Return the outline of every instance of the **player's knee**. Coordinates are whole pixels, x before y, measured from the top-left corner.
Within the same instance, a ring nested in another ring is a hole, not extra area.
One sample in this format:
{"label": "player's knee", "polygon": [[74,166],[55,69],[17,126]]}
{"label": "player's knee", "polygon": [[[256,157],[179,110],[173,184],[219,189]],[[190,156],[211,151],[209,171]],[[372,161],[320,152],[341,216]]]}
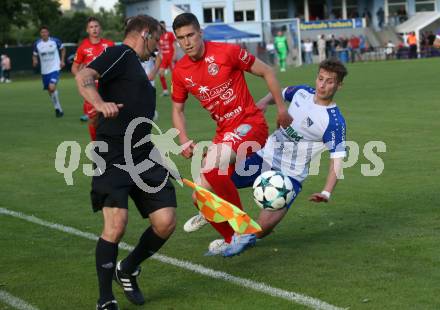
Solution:
{"label": "player's knee", "polygon": [[171,216],[164,219],[159,223],[155,225],[153,225],[153,228],[156,234],[160,237],[164,239],[167,239],[174,232],[176,225],[176,218],[175,216]]}
{"label": "player's knee", "polygon": [[50,84],[49,83],[48,88],[49,93],[53,93],[56,89],[56,88],[55,84]]}
{"label": "player's knee", "polygon": [[108,241],[116,243],[120,241],[124,235],[126,226],[125,223],[119,222],[117,223],[113,223],[109,225],[105,225],[104,232],[103,230],[103,235],[104,239],[108,240]]}

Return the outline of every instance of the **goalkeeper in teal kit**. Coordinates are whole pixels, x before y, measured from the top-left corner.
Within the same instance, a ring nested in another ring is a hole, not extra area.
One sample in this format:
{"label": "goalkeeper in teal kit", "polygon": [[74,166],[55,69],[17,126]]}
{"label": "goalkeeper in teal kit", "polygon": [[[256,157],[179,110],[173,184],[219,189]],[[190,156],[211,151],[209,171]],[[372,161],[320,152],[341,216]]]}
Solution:
{"label": "goalkeeper in teal kit", "polygon": [[281,30],[277,31],[277,35],[274,40],[274,45],[278,55],[279,64],[281,73],[286,71],[286,60],[288,53],[288,45],[286,36],[285,36]]}

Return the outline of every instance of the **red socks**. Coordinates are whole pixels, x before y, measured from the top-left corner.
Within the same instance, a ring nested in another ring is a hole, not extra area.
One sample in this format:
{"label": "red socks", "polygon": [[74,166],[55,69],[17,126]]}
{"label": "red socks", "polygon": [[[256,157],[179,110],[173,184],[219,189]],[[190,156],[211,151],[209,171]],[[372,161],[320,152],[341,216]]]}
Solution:
{"label": "red socks", "polygon": [[[208,182],[211,186],[215,194],[238,207],[238,208],[243,209],[240,199],[239,194],[234,184],[230,178],[229,174],[221,175],[219,173],[219,169],[217,168],[203,174]],[[210,223],[224,238],[227,243],[230,243],[234,234],[234,231],[228,222],[217,223],[211,222]]]}
{"label": "red socks", "polygon": [[166,76],[160,76],[160,80],[162,87],[163,91],[166,91],[167,89],[167,83],[165,77]]}

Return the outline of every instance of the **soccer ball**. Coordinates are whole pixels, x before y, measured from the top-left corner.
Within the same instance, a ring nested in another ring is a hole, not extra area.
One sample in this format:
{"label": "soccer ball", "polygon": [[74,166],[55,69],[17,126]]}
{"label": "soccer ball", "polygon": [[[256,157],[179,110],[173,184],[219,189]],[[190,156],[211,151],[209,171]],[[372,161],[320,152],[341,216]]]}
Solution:
{"label": "soccer ball", "polygon": [[295,195],[295,192],[291,180],[280,172],[276,171],[267,171],[258,176],[253,185],[254,199],[258,206],[266,210],[270,210],[272,211],[281,209],[287,206],[291,202]]}

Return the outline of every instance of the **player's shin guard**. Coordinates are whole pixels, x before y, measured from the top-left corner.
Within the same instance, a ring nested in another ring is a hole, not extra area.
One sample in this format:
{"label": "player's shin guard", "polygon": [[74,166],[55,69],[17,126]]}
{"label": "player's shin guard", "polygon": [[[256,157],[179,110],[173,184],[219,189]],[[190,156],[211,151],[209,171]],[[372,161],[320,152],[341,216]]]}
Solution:
{"label": "player's shin guard", "polygon": [[[215,194],[238,207],[238,208],[243,209],[238,192],[228,174],[224,175],[217,168],[203,174],[205,178],[211,186]],[[228,222],[217,223],[209,222],[223,237],[227,243],[230,243],[234,234],[234,231]]]}
{"label": "player's shin guard", "polygon": [[167,83],[165,77],[166,76],[160,76],[160,80],[162,87],[163,91],[166,91],[167,89]]}

